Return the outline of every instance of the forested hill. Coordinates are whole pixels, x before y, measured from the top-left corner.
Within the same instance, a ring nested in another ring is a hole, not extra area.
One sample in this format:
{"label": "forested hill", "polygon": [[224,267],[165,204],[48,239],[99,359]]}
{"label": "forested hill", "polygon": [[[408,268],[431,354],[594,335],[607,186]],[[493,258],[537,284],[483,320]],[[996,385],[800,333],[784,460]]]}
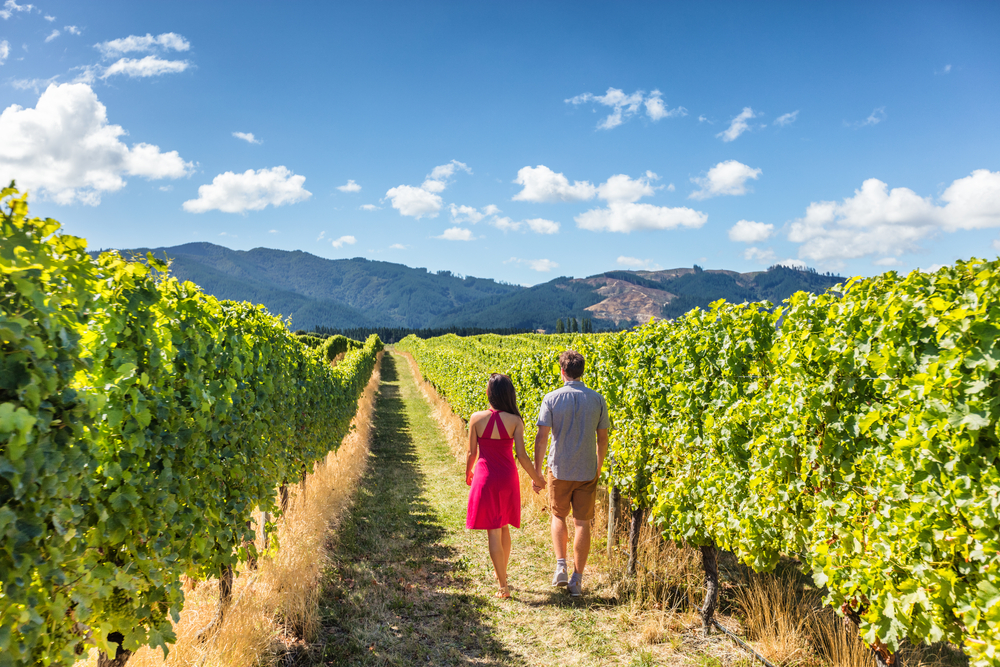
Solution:
{"label": "forested hill", "polygon": [[316,325],[333,327],[388,326],[417,328],[432,326],[441,314],[488,296],[500,296],[523,290],[520,286],[504,284],[490,279],[454,276],[449,272],[430,273],[425,269],[361,258],[329,260],[305,252],[257,248],[247,251],[238,251],[208,243],[193,243],[167,248],[123,250],[126,255],[153,252],[156,257],[170,257],[172,274],[180,279],[194,282],[207,292],[220,298],[249,301],[264,304],[270,312],[292,317],[294,328],[312,329]]}
{"label": "forested hill", "polygon": [[157,256],[171,259],[171,272],[179,279],[192,281],[216,297],[264,304],[270,312],[292,317],[293,327],[310,330],[317,326],[333,328],[486,328],[553,329],[557,318],[591,318],[596,329],[619,328],[657,318],[672,318],[721,298],[734,302],[768,300],[776,304],[799,289],[821,293],[844,278],[782,267],[751,273],[684,268],[661,271],[612,271],[581,279],[563,277],[529,288],[483,278],[456,276],[447,271],[431,272],[394,263],[362,259],[329,260],[304,252],[259,248],[248,251],[237,251],[208,243],[193,243],[167,248],[122,250],[126,256],[151,251]]}

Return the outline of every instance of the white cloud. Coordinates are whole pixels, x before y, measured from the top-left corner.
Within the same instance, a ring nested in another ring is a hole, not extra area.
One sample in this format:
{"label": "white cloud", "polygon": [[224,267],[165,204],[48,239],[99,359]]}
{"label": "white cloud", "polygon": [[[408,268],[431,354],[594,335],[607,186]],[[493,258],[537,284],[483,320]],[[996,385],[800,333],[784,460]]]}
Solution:
{"label": "white cloud", "polygon": [[259,139],[255,138],[254,133],[237,132],[233,132],[232,136],[247,142],[251,144],[256,144],[258,145],[263,143],[263,141]]}
{"label": "white cloud", "polygon": [[47,21],[52,22],[56,20],[56,17],[54,16],[49,15],[45,15],[44,18]]}
{"label": "white cloud", "polygon": [[578,227],[594,231],[608,231],[626,233],[639,230],[661,230],[681,227],[700,228],[707,220],[707,214],[684,207],[673,208],[628,202],[609,202],[608,207],[604,209],[593,209],[574,217]]}
{"label": "white cloud", "polygon": [[799,113],[799,110],[784,114],[776,119],[773,124],[778,125],[783,127],[795,122]]}
{"label": "white cloud", "polygon": [[756,247],[749,247],[744,251],[743,256],[745,260],[754,261],[763,264],[773,264],[776,256],[773,250],[769,248],[765,249],[761,249]]}
{"label": "white cloud", "polygon": [[278,234],[279,232],[279,231],[275,229],[271,229],[268,233],[273,234]]}
{"label": "white cloud", "polygon": [[401,215],[413,217],[419,219],[423,217],[436,217],[443,205],[443,200],[437,193],[442,192],[448,186],[450,178],[458,171],[464,171],[471,174],[471,170],[466,164],[455,160],[446,164],[437,166],[427,176],[420,187],[405,185],[400,185],[387,191],[386,196],[390,198],[393,208],[399,210]]}
{"label": "white cloud", "polygon": [[535,218],[533,219],[528,219],[523,222],[534,232],[540,234],[553,234],[558,233],[561,225],[557,222],[539,218]]}
{"label": "white cloud", "polygon": [[46,43],[50,42],[60,36],[61,32],[57,29],[54,29],[44,40],[45,44]]}
{"label": "white cloud", "polygon": [[432,193],[437,193],[443,191],[449,183],[449,179],[459,170],[472,174],[471,170],[466,164],[453,159],[452,161],[446,164],[435,167],[422,184],[421,188]]}
{"label": "white cloud", "polygon": [[474,207],[464,205],[458,206],[452,203],[449,207],[452,219],[457,223],[468,222],[474,224],[479,222],[489,215],[495,214],[500,211],[495,205],[487,205],[481,212]]}
{"label": "white cloud", "polygon": [[3,65],[10,53],[10,46],[8,40],[2,40],[0,43],[0,65]]}
{"label": "white cloud", "polygon": [[527,260],[529,267],[533,270],[540,272],[547,272],[559,267],[559,264],[548,259],[538,259],[536,260]]}
{"label": "white cloud", "polygon": [[168,184],[168,185],[161,186],[160,185],[158,189],[163,192],[169,192],[173,190],[173,186]]}
{"label": "white cloud", "polygon": [[118,138],[128,133],[120,126],[108,124],[107,110],[87,84],[49,85],[40,97],[35,108],[23,108],[17,105],[8,106],[0,116],[0,181],[8,182],[15,177],[22,188],[39,190],[61,205],[79,202],[90,205],[99,205],[103,193],[118,191],[126,185],[125,176],[134,175],[154,179],[183,177],[195,166],[183,160],[176,151],[162,152],[157,146],[141,143],[128,147]]}
{"label": "white cloud", "polygon": [[537,259],[533,260],[529,259],[520,259],[516,257],[512,257],[509,259],[504,261],[503,264],[508,264],[512,263],[517,264],[523,264],[527,265],[533,270],[541,272],[547,272],[559,267],[559,264],[548,259]]}
{"label": "white cloud", "polygon": [[880,266],[897,266],[903,264],[900,260],[894,257],[883,257],[874,261],[873,264]]}
{"label": "white cloud", "polygon": [[669,192],[674,192],[676,188],[675,187],[673,183],[671,183],[666,186],[666,190]]}
{"label": "white cloud", "polygon": [[401,250],[405,250],[407,246],[406,246],[402,244],[397,243],[390,245],[390,249]]}
{"label": "white cloud", "polygon": [[803,270],[807,268],[807,264],[803,261],[798,259],[790,258],[791,259],[786,259],[776,262],[775,265],[782,266],[794,269]]}
{"label": "white cloud", "polygon": [[519,222],[514,222],[510,217],[494,217],[490,222],[490,224],[496,227],[505,233],[509,231],[519,231],[521,228],[523,223]]}
{"label": "white cloud", "polygon": [[151,55],[141,59],[121,58],[106,69],[100,78],[104,79],[121,74],[131,77],[145,78],[170,73],[179,73],[187,69],[190,64],[186,61],[174,61],[162,59]]}
{"label": "white cloud", "polygon": [[597,125],[599,129],[612,129],[637,114],[644,104],[646,108],[646,114],[653,122],[666,118],[687,115],[687,110],[683,107],[668,109],[662,99],[662,93],[658,90],[653,90],[647,98],[643,90],[639,90],[629,95],[624,94],[622,90],[610,87],[603,96],[597,96],[590,93],[586,93],[564,100],[569,104],[578,105],[588,103],[594,103],[613,108],[612,112]]}
{"label": "white cloud", "polygon": [[377,206],[373,204],[366,204],[359,207],[361,210],[370,211],[381,210],[381,207]]}
{"label": "white cloud", "polygon": [[1,10],[0,8],[0,17],[5,20],[10,19],[14,12],[29,12],[34,9],[34,5],[28,4],[22,5],[18,5],[15,0],[6,0]]}
{"label": "white cloud", "polygon": [[943,68],[939,70],[935,70],[934,73],[937,75],[945,74],[949,74],[952,68],[952,64],[946,64]]}
{"label": "white cloud", "polygon": [[618,265],[633,268],[644,268],[650,265],[651,261],[628,256],[619,256],[616,261]]}
{"label": "white cloud", "polygon": [[566,177],[561,173],[557,173],[542,164],[534,168],[526,166],[519,170],[516,179],[512,182],[523,186],[522,190],[512,198],[516,201],[545,202],[563,202],[584,201],[593,198],[597,193],[597,189],[589,182],[576,181],[571,185]]}
{"label": "white cloud", "polygon": [[699,185],[701,189],[690,194],[689,198],[700,200],[722,195],[743,195],[749,191],[746,182],[751,179],[756,180],[762,174],[762,170],[758,168],[752,168],[735,160],[729,160],[717,164],[708,171],[705,177],[691,178],[692,182]]}
{"label": "white cloud", "polygon": [[774,232],[774,225],[770,224],[744,220],[739,220],[728,232],[729,239],[736,242],[749,243],[758,243],[771,237]]}
{"label": "white cloud", "polygon": [[356,238],[351,235],[340,236],[338,239],[332,241],[332,247],[336,248],[340,248],[345,245],[352,245],[356,243]]}
{"label": "white cloud", "polygon": [[341,186],[337,186],[337,189],[342,192],[353,193],[361,191],[362,187],[356,183],[353,179],[349,179],[347,183]]}
{"label": "white cloud", "polygon": [[733,118],[729,127],[725,130],[715,135],[725,142],[730,142],[734,140],[750,128],[747,121],[759,116],[753,112],[752,107],[745,107],[740,114]]}
{"label": "white cloud", "polygon": [[699,124],[700,123],[706,122],[710,124],[715,124],[705,116],[703,115],[699,115],[698,120]]}
{"label": "white cloud", "polygon": [[887,114],[885,112],[885,106],[874,109],[870,115],[865,120],[856,122],[852,124],[845,123],[845,125],[851,125],[856,128],[876,125],[883,121],[887,118]]}
{"label": "white cloud", "polygon": [[242,173],[227,172],[217,175],[210,184],[200,186],[197,199],[185,201],[183,205],[184,210],[193,213],[201,213],[214,210],[230,213],[243,213],[249,210],[261,210],[270,205],[275,207],[304,201],[310,197],[311,193],[302,187],[305,180],[304,176],[294,174],[283,165],[269,169],[249,170]]}
{"label": "white cloud", "polygon": [[907,188],[888,189],[887,184],[877,179],[867,179],[855,194],[839,203],[833,201],[813,202],[807,208],[805,216],[792,222],[788,239],[800,245],[798,256],[817,261],[855,258],[870,255],[896,256],[919,249],[919,242],[939,232],[1000,227],[1000,173],[982,169],[953,182],[940,197],[944,205],[936,204],[930,197],[924,198]]}
{"label": "white cloud", "polygon": [[439,236],[434,238],[451,241],[471,241],[475,239],[471,231],[467,229],[458,227],[453,227],[446,230]]}
{"label": "white cloud", "polygon": [[326,232],[325,231],[321,231],[321,232],[317,238],[316,241],[318,242],[324,239],[325,237]]}
{"label": "white cloud", "polygon": [[64,26],[64,30],[68,33],[74,35],[81,35],[82,31],[76,26]]}
{"label": "white cloud", "polygon": [[652,196],[657,188],[651,185],[650,181],[660,178],[654,173],[648,170],[645,176],[638,179],[632,179],[628,176],[623,174],[614,175],[597,188],[598,196],[606,201],[627,202],[634,202],[645,196]]}
{"label": "white cloud", "polygon": [[443,204],[441,197],[422,188],[406,185],[400,185],[387,191],[386,196],[390,198],[392,207],[400,211],[401,215],[413,217],[419,219],[423,217],[436,217]]}
{"label": "white cloud", "polygon": [[686,116],[688,112],[684,107],[680,106],[674,109],[668,109],[662,100],[662,93],[658,90],[653,90],[645,101],[646,115],[655,122],[664,118],[669,118],[681,116]]}
{"label": "white cloud", "polygon": [[161,34],[155,37],[150,34],[143,36],[131,35],[127,37],[100,43],[94,46],[106,57],[110,58],[121,54],[133,52],[152,52],[161,50],[186,51],[190,50],[190,43],[182,36],[172,32]]}

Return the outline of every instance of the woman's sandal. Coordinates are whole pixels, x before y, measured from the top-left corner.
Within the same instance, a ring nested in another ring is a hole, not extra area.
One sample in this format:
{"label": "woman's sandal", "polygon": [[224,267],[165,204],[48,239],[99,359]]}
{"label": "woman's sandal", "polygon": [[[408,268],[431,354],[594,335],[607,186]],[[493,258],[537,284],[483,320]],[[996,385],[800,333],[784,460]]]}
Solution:
{"label": "woman's sandal", "polygon": [[493,595],[499,599],[511,599],[511,594],[509,586],[503,586]]}

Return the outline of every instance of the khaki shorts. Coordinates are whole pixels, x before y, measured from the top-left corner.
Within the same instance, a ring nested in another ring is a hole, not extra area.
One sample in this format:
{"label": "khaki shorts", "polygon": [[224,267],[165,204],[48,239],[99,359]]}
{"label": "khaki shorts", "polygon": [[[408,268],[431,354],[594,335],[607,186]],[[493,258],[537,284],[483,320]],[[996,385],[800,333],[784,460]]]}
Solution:
{"label": "khaki shorts", "polygon": [[580,521],[591,521],[594,516],[598,477],[589,481],[565,481],[554,478],[551,471],[547,471],[547,478],[549,501],[552,514],[560,518],[565,518],[569,515],[571,507],[574,519]]}

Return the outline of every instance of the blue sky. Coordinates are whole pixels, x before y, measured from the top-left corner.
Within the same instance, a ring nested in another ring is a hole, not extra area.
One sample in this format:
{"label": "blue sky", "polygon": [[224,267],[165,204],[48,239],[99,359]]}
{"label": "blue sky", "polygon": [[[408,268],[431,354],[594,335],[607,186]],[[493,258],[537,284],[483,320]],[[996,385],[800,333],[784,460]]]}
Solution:
{"label": "blue sky", "polygon": [[786,261],[853,276],[934,266],[973,256],[996,258],[1000,242],[1000,5],[994,2],[882,3],[256,2],[3,2],[0,27],[0,175],[32,190],[32,213],[55,218],[94,247],[158,247],[203,240],[235,248],[299,249],[330,258],[358,256],[527,284],[624,268],[668,268],[693,265],[749,271]]}

